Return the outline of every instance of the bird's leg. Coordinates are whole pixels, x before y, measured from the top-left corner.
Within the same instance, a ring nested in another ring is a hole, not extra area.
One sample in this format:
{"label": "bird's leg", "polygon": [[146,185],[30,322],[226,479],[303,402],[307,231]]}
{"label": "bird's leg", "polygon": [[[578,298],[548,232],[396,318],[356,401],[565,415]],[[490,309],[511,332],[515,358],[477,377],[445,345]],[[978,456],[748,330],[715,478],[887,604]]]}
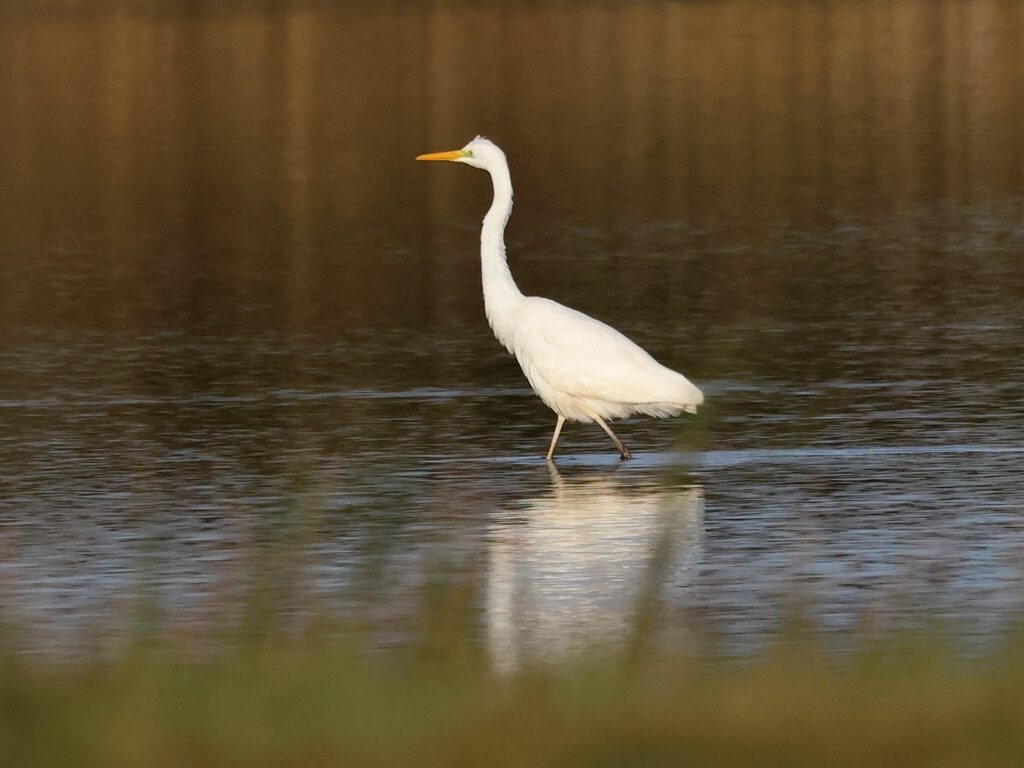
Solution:
{"label": "bird's leg", "polygon": [[622,459],[632,459],[632,454],[618,438],[604,420],[599,417],[596,413],[591,413],[591,415],[609,436],[619,450]]}
{"label": "bird's leg", "polygon": [[560,432],[565,421],[565,417],[561,415],[558,415],[556,424],[550,445],[546,457],[547,461],[551,461],[553,456]]}

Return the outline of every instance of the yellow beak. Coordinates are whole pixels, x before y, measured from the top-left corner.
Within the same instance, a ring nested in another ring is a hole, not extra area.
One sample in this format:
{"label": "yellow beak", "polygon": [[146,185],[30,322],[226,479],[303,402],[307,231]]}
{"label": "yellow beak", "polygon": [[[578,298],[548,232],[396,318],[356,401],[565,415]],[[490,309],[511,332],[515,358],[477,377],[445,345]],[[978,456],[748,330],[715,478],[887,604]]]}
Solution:
{"label": "yellow beak", "polygon": [[455,150],[452,151],[424,154],[417,156],[415,160],[424,161],[453,161],[465,156],[466,152],[463,150]]}

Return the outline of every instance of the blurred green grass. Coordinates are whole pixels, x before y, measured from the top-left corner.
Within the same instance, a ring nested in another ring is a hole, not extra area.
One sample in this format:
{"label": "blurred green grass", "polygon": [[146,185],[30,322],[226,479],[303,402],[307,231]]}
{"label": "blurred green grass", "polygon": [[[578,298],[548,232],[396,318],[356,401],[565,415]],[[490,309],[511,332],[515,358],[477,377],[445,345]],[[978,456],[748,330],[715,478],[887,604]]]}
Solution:
{"label": "blurred green grass", "polygon": [[886,640],[854,657],[836,660],[805,641],[783,644],[752,660],[712,660],[677,654],[629,662],[611,657],[586,659],[569,666],[528,669],[511,676],[497,676],[479,655],[462,650],[403,659],[365,654],[352,645],[319,636],[253,644],[203,660],[186,660],[167,647],[144,646],[114,661],[47,663],[6,652],[0,662],[0,765],[7,766],[458,766],[553,765],[564,766],[1003,766],[1020,765],[1024,754],[1024,642],[1015,641],[988,657],[963,660],[938,639]]}

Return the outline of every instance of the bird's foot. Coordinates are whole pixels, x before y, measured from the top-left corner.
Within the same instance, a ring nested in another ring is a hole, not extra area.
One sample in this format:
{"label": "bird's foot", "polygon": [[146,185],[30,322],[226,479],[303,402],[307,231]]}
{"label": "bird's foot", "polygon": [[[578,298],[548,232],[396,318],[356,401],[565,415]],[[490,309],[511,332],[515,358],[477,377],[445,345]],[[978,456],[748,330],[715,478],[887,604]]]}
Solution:
{"label": "bird's foot", "polygon": [[633,457],[631,453],[628,448],[623,447],[620,454],[622,460],[627,460]]}

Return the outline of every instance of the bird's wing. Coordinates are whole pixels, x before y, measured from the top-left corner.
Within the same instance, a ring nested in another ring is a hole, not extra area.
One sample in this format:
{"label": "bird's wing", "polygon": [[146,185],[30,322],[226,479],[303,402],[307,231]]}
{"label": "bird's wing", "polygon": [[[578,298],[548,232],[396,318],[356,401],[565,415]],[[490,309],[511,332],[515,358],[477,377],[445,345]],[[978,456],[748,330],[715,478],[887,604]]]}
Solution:
{"label": "bird's wing", "polygon": [[532,297],[516,318],[515,353],[528,377],[530,367],[558,392],[588,399],[617,403],[641,403],[673,400],[680,392],[675,380],[683,377],[660,364],[644,350],[615,329],[587,315],[547,299]]}

